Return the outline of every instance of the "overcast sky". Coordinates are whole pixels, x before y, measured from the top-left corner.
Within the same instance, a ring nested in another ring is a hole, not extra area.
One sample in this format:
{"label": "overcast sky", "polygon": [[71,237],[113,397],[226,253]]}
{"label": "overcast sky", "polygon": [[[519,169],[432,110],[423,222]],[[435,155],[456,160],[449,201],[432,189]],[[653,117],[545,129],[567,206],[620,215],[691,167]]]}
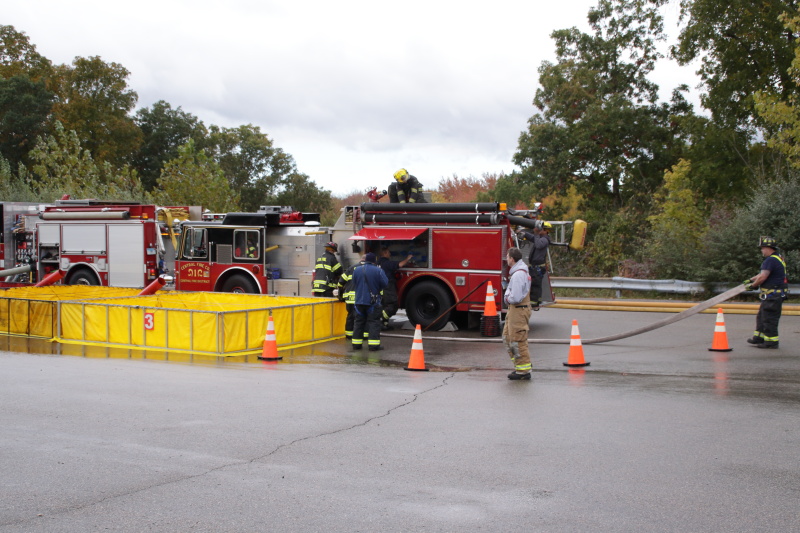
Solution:
{"label": "overcast sky", "polygon": [[[396,169],[405,167],[428,188],[435,188],[441,178],[513,171],[512,157],[520,134],[534,110],[532,106],[541,61],[555,59],[551,31],[574,26],[587,31],[586,14],[596,0],[495,0],[491,2],[404,0],[400,2],[296,0],[154,1],[121,2],[113,0],[29,0],[3,3],[3,22],[27,34],[39,52],[55,63],[71,63],[76,56],[100,56],[104,61],[120,63],[130,71],[129,87],[138,93],[140,108],[162,99],[195,115],[205,123],[228,127],[254,123],[295,160],[298,168],[320,186],[340,196],[372,186],[387,188]],[[654,77],[666,97],[678,83],[697,84],[691,69],[680,69],[665,59]],[[670,5],[664,10],[673,28],[678,7]]]}

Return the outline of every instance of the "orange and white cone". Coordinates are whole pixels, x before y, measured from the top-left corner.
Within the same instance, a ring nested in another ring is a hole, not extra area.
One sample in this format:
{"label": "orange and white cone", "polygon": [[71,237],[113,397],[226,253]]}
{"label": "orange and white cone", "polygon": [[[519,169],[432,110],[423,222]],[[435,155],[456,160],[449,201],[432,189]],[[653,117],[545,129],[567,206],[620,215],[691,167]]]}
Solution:
{"label": "orange and white cone", "polygon": [[258,356],[258,359],[265,360],[278,360],[283,358],[278,353],[273,316],[269,316],[268,326],[263,345],[262,355]]}
{"label": "orange and white cone", "polygon": [[733,350],[729,346],[727,338],[723,312],[722,308],[718,308],[713,338],[712,343],[712,347],[708,349],[711,351],[728,352]]}
{"label": "orange and white cone", "polygon": [[422,342],[421,329],[419,324],[417,323],[408,365],[404,370],[415,371],[429,371],[425,367],[423,346]]}
{"label": "orange and white cone", "polygon": [[591,364],[585,361],[577,320],[572,320],[572,327],[569,352],[567,362],[563,363],[564,366],[571,367],[581,367],[588,366]]}
{"label": "orange and white cone", "polygon": [[493,288],[491,282],[488,282],[487,287],[486,299],[485,301],[484,316],[489,317],[493,316],[497,316],[497,310]]}

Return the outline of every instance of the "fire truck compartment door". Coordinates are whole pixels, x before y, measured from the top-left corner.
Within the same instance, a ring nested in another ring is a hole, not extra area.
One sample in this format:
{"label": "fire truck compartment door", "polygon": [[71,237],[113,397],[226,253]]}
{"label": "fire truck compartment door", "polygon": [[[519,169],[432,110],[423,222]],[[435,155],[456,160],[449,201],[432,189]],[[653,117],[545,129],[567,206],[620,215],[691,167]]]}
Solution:
{"label": "fire truck compartment door", "polygon": [[393,228],[369,227],[361,230],[348,239],[353,240],[412,240],[428,230],[425,228]]}
{"label": "fire truck compartment door", "polygon": [[109,286],[139,288],[144,286],[144,271],[145,267],[144,246],[144,232],[141,224],[126,224],[114,225],[108,224],[108,244]]}
{"label": "fire truck compartment door", "polygon": [[504,261],[503,232],[501,228],[476,228],[472,229],[464,228],[433,228],[432,233],[432,239],[434,243],[433,261],[432,265],[433,269],[496,270],[501,269]]}

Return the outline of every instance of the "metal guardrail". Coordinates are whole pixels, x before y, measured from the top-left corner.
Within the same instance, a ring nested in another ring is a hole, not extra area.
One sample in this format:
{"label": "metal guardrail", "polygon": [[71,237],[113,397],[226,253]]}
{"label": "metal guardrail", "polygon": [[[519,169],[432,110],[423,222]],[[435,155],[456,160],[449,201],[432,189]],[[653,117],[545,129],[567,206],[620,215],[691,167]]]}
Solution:
{"label": "metal guardrail", "polygon": [[[708,291],[707,287],[704,283],[679,280],[644,280],[622,277],[599,278],[550,277],[552,288],[606,289],[616,290],[619,298],[621,290],[638,291],[648,291],[679,294],[699,294]],[[737,285],[728,283],[712,283],[710,287],[712,293],[722,293]],[[800,284],[789,284],[790,292],[797,294],[800,290]],[[755,294],[759,291],[748,291]]]}

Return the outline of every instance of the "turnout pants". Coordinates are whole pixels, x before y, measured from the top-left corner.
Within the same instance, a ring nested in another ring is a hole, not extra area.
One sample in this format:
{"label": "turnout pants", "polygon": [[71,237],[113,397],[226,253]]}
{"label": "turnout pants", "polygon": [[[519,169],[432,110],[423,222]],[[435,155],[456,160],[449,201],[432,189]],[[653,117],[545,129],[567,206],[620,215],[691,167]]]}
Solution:
{"label": "turnout pants", "polygon": [[528,340],[529,322],[531,315],[531,309],[529,305],[518,306],[516,305],[510,305],[507,313],[502,335],[503,335],[503,342],[514,364],[516,372],[522,374],[529,373],[532,367],[529,353]]}
{"label": "turnout pants", "polygon": [[535,266],[529,266],[529,273],[531,277],[531,284],[530,295],[531,303],[536,306],[541,303],[542,289],[542,285],[545,272],[545,265],[537,265]]}
{"label": "turnout pants", "polygon": [[398,307],[398,303],[395,283],[391,280],[389,284],[384,290],[382,300],[382,319],[383,323],[388,325],[389,319],[397,313]]}
{"label": "turnout pants", "polygon": [[756,319],[756,329],[754,333],[754,337],[761,337],[766,343],[776,343],[779,341],[778,326],[782,311],[783,297],[775,297],[762,300]]}
{"label": "turnout pants", "polygon": [[380,346],[381,319],[382,309],[380,305],[365,305],[355,304],[354,316],[355,314],[352,342],[353,349],[361,349],[365,335],[365,331],[368,335],[368,344],[370,348]]}

